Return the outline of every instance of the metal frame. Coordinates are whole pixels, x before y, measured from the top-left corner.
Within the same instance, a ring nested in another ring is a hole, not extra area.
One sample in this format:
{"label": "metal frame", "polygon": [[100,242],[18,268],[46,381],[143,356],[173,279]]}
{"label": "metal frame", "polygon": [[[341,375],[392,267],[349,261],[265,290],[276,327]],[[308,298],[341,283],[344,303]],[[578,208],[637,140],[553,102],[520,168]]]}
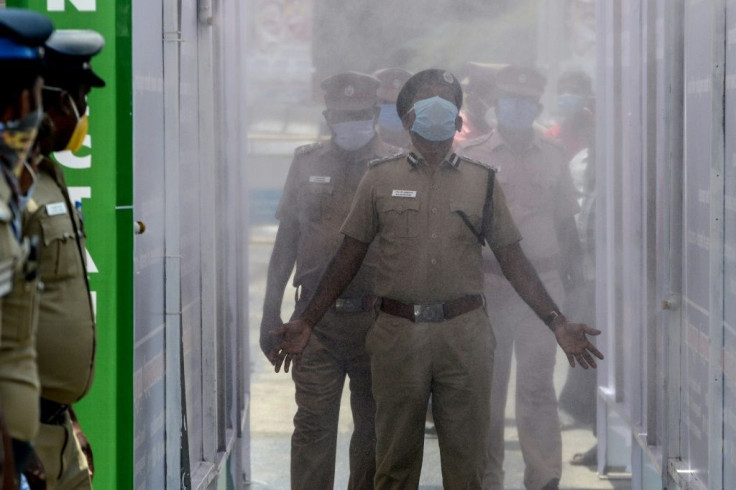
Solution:
{"label": "metal frame", "polygon": [[[726,0],[686,5],[683,0],[649,2],[610,2],[598,1],[599,37],[599,124],[597,128],[599,180],[597,236],[614,236],[611,242],[598,243],[597,262],[600,280],[597,295],[598,323],[613,326],[612,338],[601,343],[610,364],[599,372],[599,472],[606,473],[608,458],[607,414],[616,412],[631,430],[634,488],[653,488],[658,484],[647,467],[661,473],[663,488],[721,489],[724,482],[724,367],[725,217],[725,132]],[[698,198],[708,200],[707,301],[701,308],[707,315],[708,354],[707,365],[707,425],[701,444],[707,444],[707,483],[691,468],[687,432],[682,427],[691,395],[682,370],[688,368],[687,324],[683,320],[683,272],[687,266],[685,254],[687,209],[682,202]],[[686,196],[686,169],[699,173],[695,160],[685,165],[685,147],[699,137],[708,148],[704,153],[709,161],[708,177],[699,191],[699,196]],[[699,62],[695,89],[709,92],[708,107],[697,105],[699,111],[710,118],[709,124],[685,115],[685,80],[689,61]],[[621,324],[629,339],[641,335],[641,341],[623,353],[615,347]],[[692,49],[685,55],[689,41],[713,38],[706,59]],[[697,21],[685,22],[692,7],[699,8]],[[646,326],[637,331],[626,329],[631,324]],[[627,189],[626,198],[635,202],[622,200],[622,187]],[[654,347],[660,339],[663,344],[661,351]],[[617,290],[624,290],[622,303]]]}

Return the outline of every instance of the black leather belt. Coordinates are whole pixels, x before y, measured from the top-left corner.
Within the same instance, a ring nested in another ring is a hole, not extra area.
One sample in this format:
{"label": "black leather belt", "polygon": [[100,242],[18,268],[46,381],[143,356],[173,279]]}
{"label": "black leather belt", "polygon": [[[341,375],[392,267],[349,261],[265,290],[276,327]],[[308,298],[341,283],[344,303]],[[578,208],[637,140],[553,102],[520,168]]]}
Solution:
{"label": "black leather belt", "polygon": [[58,403],[44,398],[40,398],[40,421],[42,424],[53,425],[61,425],[65,422],[67,413],[70,406],[68,405]]}
{"label": "black leather belt", "polygon": [[417,323],[440,322],[451,319],[484,306],[484,298],[480,295],[469,295],[447,302],[441,303],[419,304],[407,304],[387,298],[381,298],[381,311],[396,316],[404,318]]}
{"label": "black leather belt", "polygon": [[335,302],[331,309],[337,313],[360,313],[370,311],[374,308],[377,298],[376,296],[370,295],[356,298],[338,298]]}

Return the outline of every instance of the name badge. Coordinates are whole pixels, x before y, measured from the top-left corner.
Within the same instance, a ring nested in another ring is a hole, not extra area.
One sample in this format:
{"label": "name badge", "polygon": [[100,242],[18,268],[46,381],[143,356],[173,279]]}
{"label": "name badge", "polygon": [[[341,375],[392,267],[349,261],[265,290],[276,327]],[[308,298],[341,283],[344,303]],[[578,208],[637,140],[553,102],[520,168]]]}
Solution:
{"label": "name badge", "polygon": [[329,176],[310,176],[309,181],[311,183],[330,183],[331,181],[331,177]]}
{"label": "name badge", "polygon": [[67,208],[65,202],[58,202],[54,203],[46,204],[46,208],[48,216],[54,216],[68,213],[67,212]]}
{"label": "name badge", "polygon": [[392,195],[392,197],[412,198],[416,198],[417,191],[407,190],[393,190]]}

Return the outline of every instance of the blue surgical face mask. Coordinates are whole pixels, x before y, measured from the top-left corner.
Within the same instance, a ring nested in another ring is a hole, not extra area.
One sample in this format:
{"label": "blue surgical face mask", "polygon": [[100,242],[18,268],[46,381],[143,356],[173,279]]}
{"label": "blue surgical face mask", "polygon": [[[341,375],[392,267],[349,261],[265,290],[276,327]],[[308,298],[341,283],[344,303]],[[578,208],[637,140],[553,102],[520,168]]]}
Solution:
{"label": "blue surgical face mask", "polygon": [[331,127],[334,133],[334,141],[337,146],[346,151],[354,151],[360,149],[371,141],[375,135],[375,119],[369,119],[367,120],[349,121],[331,124]]}
{"label": "blue surgical face mask", "polygon": [[416,118],[410,130],[427,140],[436,142],[451,139],[456,131],[456,122],[458,114],[458,109],[455,104],[438,96],[421,100],[416,102],[412,109],[415,113]]}
{"label": "blue surgical face mask", "polygon": [[585,101],[583,96],[569,93],[563,93],[558,96],[557,100],[557,104],[560,114],[566,117],[575,114],[583,109]]}
{"label": "blue surgical face mask", "polygon": [[380,112],[378,122],[379,126],[383,129],[392,132],[400,132],[404,130],[402,122],[398,114],[395,104],[391,103],[383,103],[380,108]]}
{"label": "blue surgical face mask", "polygon": [[539,108],[538,103],[532,99],[520,97],[502,97],[498,99],[496,107],[496,114],[499,124],[507,128],[520,130],[527,129],[531,129],[538,114]]}

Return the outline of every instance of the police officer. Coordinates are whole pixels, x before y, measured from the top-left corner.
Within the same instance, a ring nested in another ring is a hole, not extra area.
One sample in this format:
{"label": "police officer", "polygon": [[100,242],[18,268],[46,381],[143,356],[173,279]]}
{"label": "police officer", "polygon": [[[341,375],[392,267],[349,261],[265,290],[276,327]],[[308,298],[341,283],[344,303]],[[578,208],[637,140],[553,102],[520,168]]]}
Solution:
{"label": "police officer", "polygon": [[465,89],[464,108],[461,112],[463,119],[463,129],[455,136],[455,144],[460,145],[467,141],[488,135],[493,132],[496,124],[495,113],[493,108],[496,95],[496,73],[506,65],[492,63],[474,62],[468,62],[465,67],[467,75],[463,83]]}
{"label": "police officer", "polygon": [[411,131],[411,152],[374,162],[361,182],[342,231],[345,237],[302,315],[273,333],[284,336],[272,356],[278,370],[300,360],[303,349],[315,339],[309,334],[330,305],[355,275],[372,242],[377,242],[379,256],[376,292],[381,298],[381,311],[365,340],[371,360],[376,406],[377,456],[376,487],[384,489],[418,488],[421,469],[424,418],[427,401],[431,393],[442,461],[444,487],[479,489],[485,466],[485,452],[490,416],[490,394],[495,342],[483,301],[482,241],[490,245],[510,281],[533,310],[552,329],[573,366],[576,359],[583,367],[596,366],[592,354],[603,358],[584,335],[600,333],[587,326],[568,322],[545,290],[519,246],[520,235],[508,211],[502,189],[494,183],[494,172],[486,165],[452,153],[454,133],[463,126],[458,113],[462,103],[462,88],[451,73],[433,68],[416,74],[403,86],[396,105],[406,129]]}
{"label": "police officer", "polygon": [[[280,222],[269,267],[261,330],[261,346],[267,355],[274,347],[276,339],[269,332],[281,325],[280,312],[284,289],[296,262],[294,284],[298,289],[297,314],[301,314],[316,288],[318,280],[341,241],[339,231],[369,160],[398,153],[398,149],[382,142],[376,135],[375,127],[379,109],[376,91],[380,82],[371,76],[353,71],[332,76],[322,82],[326,107],[324,117],[332,132],[331,141],[297,148],[276,215]],[[308,490],[333,488],[338,420],[342,390],[346,376],[350,378],[351,401],[354,429],[350,445],[350,489],[371,489],[375,470],[375,439],[374,420],[375,406],[372,398],[369,360],[365,350],[365,335],[374,317],[373,262],[370,258],[340,298],[334,298],[327,313],[315,327],[315,335],[305,352],[303,368],[293,372],[297,406],[291,450],[291,488]]]}
{"label": "police officer", "polygon": [[17,177],[25,164],[42,116],[41,99],[43,44],[53,30],[51,20],[39,14],[21,9],[0,9],[0,88],[0,218],[0,404],[12,442],[15,468],[3,468],[3,471],[14,471],[18,475],[32,453],[31,442],[38,428],[38,380],[35,345],[37,279],[32,248],[28,242],[21,239],[21,210],[29,194],[29,187],[22,188]]}
{"label": "police officer", "polygon": [[562,119],[544,132],[545,136],[557,140],[565,149],[568,161],[583,150],[592,147],[595,133],[594,103],[592,80],[585,72],[578,70],[571,70],[563,73],[558,80],[557,87],[557,110]]}
{"label": "police officer", "polygon": [[[496,103],[499,130],[492,135],[469,142],[460,150],[470,156],[487,162],[498,170],[497,180],[505,190],[510,211],[524,238],[521,247],[556,303],[563,304],[566,295],[562,277],[579,275],[568,270],[582,258],[574,217],[579,210],[563,148],[542,136],[532,125],[542,108],[539,102],[545,86],[545,78],[533,68],[510,66],[499,71],[497,78],[498,97]],[[540,319],[518,296],[512,285],[506,280],[502,266],[490,254],[484,258],[487,273],[485,288],[489,304],[490,316],[498,342],[495,354],[488,459],[484,489],[503,489],[504,418],[512,354],[516,354],[517,367],[516,396],[516,419],[522,453],[526,464],[524,482],[527,489],[556,489],[561,475],[561,437],[553,379],[556,351],[554,335],[539,332],[544,327]]]}
{"label": "police officer", "polygon": [[412,75],[412,73],[401,68],[386,68],[375,71],[372,75],[380,81],[380,85],[377,91],[377,95],[380,100],[380,113],[378,121],[378,133],[383,141],[401,148],[409,148],[411,143],[408,133],[404,130],[403,125],[396,109],[396,101],[400,90],[404,84]]}
{"label": "police officer", "polygon": [[41,155],[37,164],[38,172],[33,197],[23,215],[24,235],[39,237],[40,277],[45,286],[40,303],[37,340],[38,366],[41,384],[40,429],[35,441],[36,451],[46,470],[48,488],[91,488],[88,463],[75,434],[69,408],[87,393],[92,381],[95,357],[96,337],[94,315],[87,276],[84,227],[79,204],[71,201],[61,166],[49,157],[52,152],[79,149],[87,133],[87,95],[93,87],[104,87],[104,81],[91,70],[90,59],[101,51],[105,41],[98,32],[86,30],[56,30],[46,43],[46,69],[44,75],[43,97],[47,131],[41,132],[38,143]]}

